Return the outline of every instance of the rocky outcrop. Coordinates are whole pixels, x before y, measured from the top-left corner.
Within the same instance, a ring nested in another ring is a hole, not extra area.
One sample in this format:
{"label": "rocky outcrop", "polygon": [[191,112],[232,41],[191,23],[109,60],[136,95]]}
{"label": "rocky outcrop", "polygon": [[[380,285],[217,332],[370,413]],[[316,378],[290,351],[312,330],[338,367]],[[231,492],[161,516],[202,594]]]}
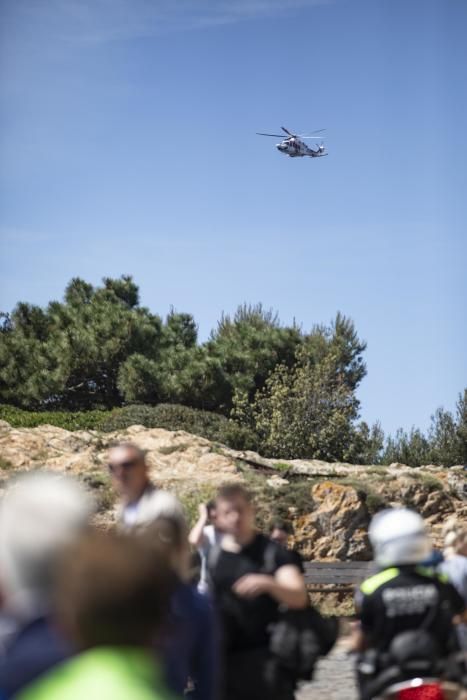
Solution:
{"label": "rocky outcrop", "polygon": [[310,559],[314,558],[321,559],[342,560],[347,559],[366,560],[371,558],[371,551],[367,534],[367,528],[369,520],[369,512],[362,494],[354,487],[326,480],[312,487],[313,511],[295,518],[295,535],[296,543],[305,558]]}
{"label": "rocky outcrop", "polygon": [[194,515],[199,500],[209,498],[220,483],[234,480],[245,481],[257,496],[260,517],[263,522],[277,513],[290,518],[294,522],[296,544],[306,558],[331,559],[369,559],[371,554],[366,530],[372,513],[386,505],[405,504],[417,509],[427,521],[436,544],[440,546],[443,523],[452,516],[467,524],[466,478],[462,466],[447,469],[431,466],[414,469],[397,463],[388,467],[374,466],[359,466],[310,460],[278,461],[262,457],[252,452],[239,452],[182,431],[173,432],[134,426],[126,430],[108,434],[91,431],[71,432],[47,425],[32,429],[16,429],[0,420],[0,490],[12,474],[33,469],[44,468],[75,475],[94,489],[101,505],[101,520],[111,522],[113,499],[106,471],[107,449],[114,441],[133,441],[145,450],[154,481],[178,493],[186,505],[189,515]]}

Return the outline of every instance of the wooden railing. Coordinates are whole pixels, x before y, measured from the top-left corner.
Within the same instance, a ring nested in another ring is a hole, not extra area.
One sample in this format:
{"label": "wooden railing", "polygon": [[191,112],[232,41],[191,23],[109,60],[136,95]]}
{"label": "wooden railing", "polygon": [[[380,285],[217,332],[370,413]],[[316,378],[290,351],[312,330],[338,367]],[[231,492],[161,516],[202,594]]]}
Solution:
{"label": "wooden railing", "polygon": [[338,561],[333,561],[329,562],[305,562],[305,581],[310,592],[350,592],[376,569],[373,562],[366,562],[350,561],[346,562]]}

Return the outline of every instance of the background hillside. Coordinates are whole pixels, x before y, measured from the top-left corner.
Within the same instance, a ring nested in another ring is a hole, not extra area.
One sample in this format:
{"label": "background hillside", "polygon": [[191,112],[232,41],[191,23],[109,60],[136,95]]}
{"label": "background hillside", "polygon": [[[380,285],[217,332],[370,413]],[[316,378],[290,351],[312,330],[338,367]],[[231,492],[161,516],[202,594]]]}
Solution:
{"label": "background hillside", "polygon": [[233,450],[217,442],[181,431],[170,431],[136,426],[107,433],[83,430],[72,432],[46,425],[35,428],[14,429],[3,420],[0,424],[0,490],[11,476],[33,469],[45,468],[62,473],[71,473],[84,482],[96,495],[99,505],[99,521],[106,525],[113,521],[114,496],[106,467],[107,448],[114,440],[133,441],[146,451],[152,479],[158,484],[176,492],[184,504],[190,521],[196,517],[198,504],[211,498],[220,483],[236,480],[244,482],[254,492],[258,509],[258,525],[264,529],[274,517],[288,518],[295,525],[295,544],[306,559],[371,559],[367,529],[372,514],[386,506],[404,504],[417,509],[426,520],[436,545],[442,546],[442,529],[449,517],[467,525],[467,507],[464,469],[460,466],[447,469],[430,466],[412,468],[398,464],[387,466],[361,466],[312,460],[278,460],[262,457],[253,451]]}
{"label": "background hillside", "polygon": [[440,408],[434,414],[430,430],[425,434],[414,428],[386,438],[379,423],[370,426],[360,420],[360,405],[356,392],[367,371],[364,356],[366,344],[359,336],[352,320],[338,313],[328,325],[315,325],[307,332],[296,323],[283,325],[275,313],[259,305],[241,305],[233,316],[223,315],[207,341],[200,344],[194,316],[172,310],[165,319],[139,304],[139,289],[131,277],[105,278],[100,288],[75,277],[67,286],[63,301],[51,301],[46,308],[20,302],[10,314],[1,314],[0,337],[0,417],[21,428],[48,423],[70,429],[93,428],[109,431],[139,424],[151,428],[181,429],[239,449],[252,449],[279,459],[319,459],[364,464],[402,462],[412,466],[430,463],[447,466],[467,463],[467,389],[459,395],[455,415]]}

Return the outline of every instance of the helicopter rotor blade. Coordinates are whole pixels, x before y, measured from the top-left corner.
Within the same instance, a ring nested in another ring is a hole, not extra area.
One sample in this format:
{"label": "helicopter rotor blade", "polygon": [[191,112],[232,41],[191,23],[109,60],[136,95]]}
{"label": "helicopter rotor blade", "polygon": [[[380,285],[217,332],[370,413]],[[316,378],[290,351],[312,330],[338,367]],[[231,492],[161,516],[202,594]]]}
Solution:
{"label": "helicopter rotor blade", "polygon": [[295,136],[295,134],[294,134],[287,129],[283,126],[281,126],[281,128],[284,132],[290,136]]}
{"label": "helicopter rotor blade", "polygon": [[260,132],[256,132],[257,135],[270,136],[270,137],[283,138],[283,135],[276,134],[264,133]]}
{"label": "helicopter rotor blade", "polygon": [[300,136],[298,137],[302,139],[317,140],[323,140],[323,137],[313,136]]}
{"label": "helicopter rotor blade", "polygon": [[327,130],[325,129],[319,129],[321,130],[317,130],[313,131],[308,135],[299,134],[298,136],[305,138],[307,138],[323,132]]}

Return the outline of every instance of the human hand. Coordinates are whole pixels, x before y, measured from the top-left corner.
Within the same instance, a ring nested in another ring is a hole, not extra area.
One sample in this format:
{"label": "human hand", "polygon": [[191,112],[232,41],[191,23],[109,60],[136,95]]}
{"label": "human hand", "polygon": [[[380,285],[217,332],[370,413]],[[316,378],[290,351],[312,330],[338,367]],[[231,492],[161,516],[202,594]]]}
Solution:
{"label": "human hand", "polygon": [[205,520],[206,522],[208,519],[208,511],[207,507],[205,503],[201,503],[198,507],[199,516],[200,518]]}
{"label": "human hand", "polygon": [[235,593],[241,597],[250,598],[254,598],[266,593],[270,593],[271,589],[274,584],[274,580],[272,576],[260,574],[248,574],[243,576],[238,580],[235,583],[232,588]]}

